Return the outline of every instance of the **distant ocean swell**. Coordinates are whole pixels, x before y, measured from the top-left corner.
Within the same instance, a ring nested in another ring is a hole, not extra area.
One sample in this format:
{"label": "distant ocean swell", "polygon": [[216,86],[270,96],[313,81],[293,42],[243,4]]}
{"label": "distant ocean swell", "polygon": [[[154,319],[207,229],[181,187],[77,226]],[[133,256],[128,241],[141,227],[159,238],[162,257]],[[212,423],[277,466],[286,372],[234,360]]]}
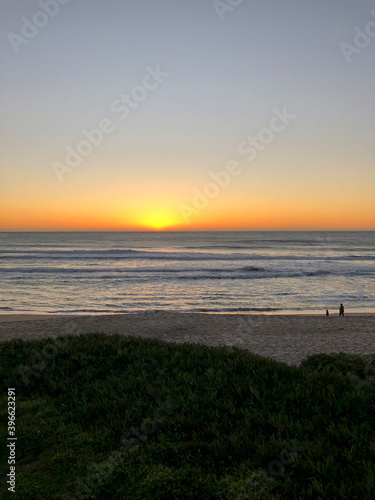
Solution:
{"label": "distant ocean swell", "polygon": [[[245,260],[298,260],[315,261],[319,256],[315,253],[312,255],[296,255],[292,253],[288,255],[279,254],[275,255],[254,254],[240,253],[218,253],[196,252],[168,252],[138,251],[130,249],[125,250],[110,250],[100,251],[96,250],[52,251],[26,251],[16,250],[5,252],[0,252],[0,260],[64,260],[85,260],[89,259],[100,260],[128,260],[132,259],[153,260],[166,260],[170,261],[187,260],[209,260],[234,261]],[[348,254],[346,255],[340,255],[339,259],[345,261],[360,260],[375,261],[375,255],[358,255]],[[324,251],[320,257],[327,261],[334,261],[338,259],[338,256],[331,256],[323,255]]]}
{"label": "distant ocean swell", "polygon": [[163,276],[163,279],[195,280],[214,279],[220,280],[231,279],[247,280],[256,279],[290,278],[328,276],[358,276],[375,277],[375,269],[350,270],[334,269],[329,270],[325,269],[318,269],[314,271],[309,271],[301,269],[297,270],[254,268],[224,269],[158,269],[154,268],[131,269],[127,268],[123,269],[98,268],[48,267],[15,267],[13,268],[0,268],[0,275],[11,275],[14,279],[23,277],[27,280],[27,275],[67,275],[78,276],[82,278],[91,276],[103,279],[124,279],[135,280],[143,277],[146,279],[153,277]]}

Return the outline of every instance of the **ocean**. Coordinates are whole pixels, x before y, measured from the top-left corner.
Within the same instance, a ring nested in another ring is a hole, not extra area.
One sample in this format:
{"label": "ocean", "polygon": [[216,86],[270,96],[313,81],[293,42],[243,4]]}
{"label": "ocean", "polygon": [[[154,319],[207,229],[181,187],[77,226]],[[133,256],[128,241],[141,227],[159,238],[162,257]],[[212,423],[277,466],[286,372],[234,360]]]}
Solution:
{"label": "ocean", "polygon": [[48,232],[18,233],[0,233],[0,313],[54,313],[83,314],[130,313],[160,310],[191,312],[211,312],[226,313],[245,312],[272,313],[331,312],[337,314],[340,302],[344,303],[347,312],[375,312],[375,232]]}

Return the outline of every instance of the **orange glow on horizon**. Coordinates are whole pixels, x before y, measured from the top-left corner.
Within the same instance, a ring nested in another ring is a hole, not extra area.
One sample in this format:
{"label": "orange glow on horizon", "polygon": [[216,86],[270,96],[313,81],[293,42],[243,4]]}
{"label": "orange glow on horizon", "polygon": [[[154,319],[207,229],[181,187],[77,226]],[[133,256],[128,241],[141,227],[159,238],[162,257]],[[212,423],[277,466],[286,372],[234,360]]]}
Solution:
{"label": "orange glow on horizon", "polygon": [[375,230],[375,204],[373,200],[357,199],[355,204],[347,204],[342,201],[323,199],[310,204],[299,198],[283,198],[272,195],[262,196],[255,192],[252,197],[234,196],[228,192],[210,202],[209,206],[193,214],[186,222],[179,210],[180,199],[172,193],[153,198],[146,193],[144,198],[119,196],[118,192],[111,197],[109,192],[100,198],[96,192],[80,198],[76,197],[69,199],[54,199],[48,195],[43,198],[30,194],[21,200],[0,201],[0,231],[174,231],[267,230]]}

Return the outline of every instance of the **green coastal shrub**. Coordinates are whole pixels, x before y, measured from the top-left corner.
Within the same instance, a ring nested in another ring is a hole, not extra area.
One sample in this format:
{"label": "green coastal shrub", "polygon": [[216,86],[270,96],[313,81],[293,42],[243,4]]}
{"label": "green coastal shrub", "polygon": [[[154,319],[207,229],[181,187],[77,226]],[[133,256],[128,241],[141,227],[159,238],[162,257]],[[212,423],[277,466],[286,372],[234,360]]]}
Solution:
{"label": "green coastal shrub", "polygon": [[[35,341],[13,341],[0,344],[0,439],[5,444],[7,436],[7,386],[16,388],[16,423],[17,449],[16,498],[29,499],[182,499],[320,499],[343,498],[363,500],[375,498],[375,418],[374,358],[343,354],[310,356],[298,367],[289,366],[234,348],[168,343],[160,341],[96,333]],[[7,495],[8,451],[5,445],[0,448],[0,497]]]}

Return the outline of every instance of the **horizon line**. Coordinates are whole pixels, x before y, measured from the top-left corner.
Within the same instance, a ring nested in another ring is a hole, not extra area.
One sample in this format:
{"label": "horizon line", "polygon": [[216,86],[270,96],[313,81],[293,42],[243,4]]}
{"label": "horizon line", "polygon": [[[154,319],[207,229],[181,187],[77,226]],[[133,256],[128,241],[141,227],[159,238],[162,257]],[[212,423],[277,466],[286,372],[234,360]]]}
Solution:
{"label": "horizon line", "polygon": [[119,230],[121,229],[66,229],[62,230],[54,229],[37,229],[33,230],[27,229],[18,230],[14,229],[8,230],[4,230],[0,229],[0,234],[5,233],[85,233],[94,233],[98,232],[107,233],[168,233],[209,232],[375,232],[375,228],[371,229],[330,229],[324,228],[326,229],[191,229],[183,230],[179,229],[151,230],[127,229]]}

